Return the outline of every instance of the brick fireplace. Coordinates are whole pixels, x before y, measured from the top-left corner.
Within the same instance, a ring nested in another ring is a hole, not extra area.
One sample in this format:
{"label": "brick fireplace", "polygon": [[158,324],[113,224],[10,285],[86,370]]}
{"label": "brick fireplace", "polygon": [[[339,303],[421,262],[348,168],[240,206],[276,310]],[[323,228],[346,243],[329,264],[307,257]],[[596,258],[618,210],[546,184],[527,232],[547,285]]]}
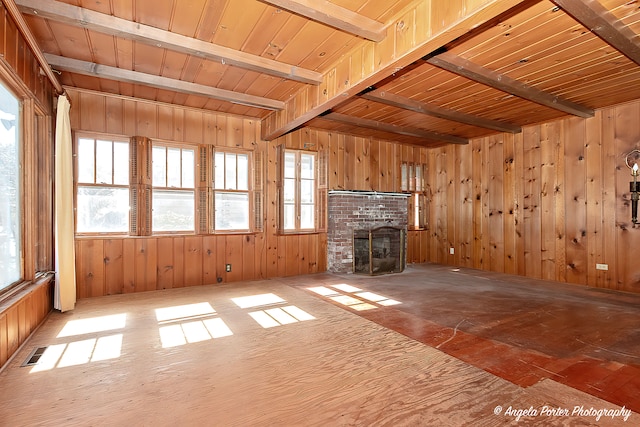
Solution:
{"label": "brick fireplace", "polygon": [[328,208],[327,259],[329,271],[339,273],[353,273],[353,253],[354,231],[359,230],[367,230],[382,227],[397,227],[407,232],[407,204],[409,195],[401,193],[392,193],[361,191],[329,191]]}

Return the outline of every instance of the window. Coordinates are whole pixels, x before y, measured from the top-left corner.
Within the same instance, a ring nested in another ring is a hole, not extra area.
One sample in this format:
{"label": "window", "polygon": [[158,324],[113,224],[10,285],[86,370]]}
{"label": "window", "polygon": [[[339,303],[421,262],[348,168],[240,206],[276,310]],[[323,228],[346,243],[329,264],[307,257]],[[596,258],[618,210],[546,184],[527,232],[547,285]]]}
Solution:
{"label": "window", "polygon": [[250,231],[250,205],[249,172],[250,157],[248,153],[243,153],[216,151],[214,159],[214,216],[215,220],[214,227],[216,231]]}
{"label": "window", "polygon": [[425,165],[403,162],[401,165],[401,190],[404,192],[412,192],[410,199],[409,197],[408,214],[408,226],[412,229],[423,229],[427,227],[427,217],[428,213],[427,206],[427,197],[425,181]]}
{"label": "window", "polygon": [[78,233],[90,233],[94,232],[109,233],[123,233],[128,231],[129,227],[129,142],[106,139],[98,139],[87,137],[79,137],[77,145],[77,224],[76,229]]}
{"label": "window", "polygon": [[298,150],[288,150],[282,145],[277,147],[280,166],[278,170],[278,190],[279,200],[278,231],[282,233],[326,231],[327,217],[328,176],[327,171],[327,150],[321,147],[317,152]]}
{"label": "window", "polygon": [[157,232],[195,231],[195,148],[183,148],[164,145],[154,144],[152,150],[152,231]]}
{"label": "window", "polygon": [[20,171],[20,144],[21,136],[19,131],[21,122],[20,111],[20,103],[16,97],[0,84],[0,191],[2,195],[0,199],[0,289],[5,288],[18,281],[22,278],[22,269],[21,256],[22,244],[21,211],[22,203],[20,190],[21,186]]}

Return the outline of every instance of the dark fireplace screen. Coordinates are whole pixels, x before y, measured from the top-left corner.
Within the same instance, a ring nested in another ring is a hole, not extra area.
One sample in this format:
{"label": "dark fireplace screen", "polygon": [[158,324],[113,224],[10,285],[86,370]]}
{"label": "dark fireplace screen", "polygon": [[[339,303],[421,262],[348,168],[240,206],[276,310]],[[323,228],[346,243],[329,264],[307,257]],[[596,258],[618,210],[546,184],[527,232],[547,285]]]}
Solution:
{"label": "dark fireplace screen", "polygon": [[405,256],[404,229],[395,227],[380,227],[378,228],[363,230],[355,230],[353,240],[353,272],[373,275],[391,273],[395,273],[403,271],[405,264]]}

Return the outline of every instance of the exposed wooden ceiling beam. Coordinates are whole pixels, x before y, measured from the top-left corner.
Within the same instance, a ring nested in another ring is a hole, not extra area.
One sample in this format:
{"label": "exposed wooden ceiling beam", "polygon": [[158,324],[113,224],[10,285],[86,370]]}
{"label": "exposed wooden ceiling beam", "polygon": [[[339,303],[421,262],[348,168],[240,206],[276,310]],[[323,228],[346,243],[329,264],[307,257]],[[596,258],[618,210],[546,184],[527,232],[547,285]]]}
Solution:
{"label": "exposed wooden ceiling beam", "polygon": [[87,9],[52,0],[15,0],[21,12],[111,35],[140,42],[160,48],[164,48],[237,67],[271,75],[277,77],[317,85],[321,83],[323,77],[320,73],[277,61],[185,36]]}
{"label": "exposed wooden ceiling beam", "polygon": [[636,63],[640,66],[640,46],[633,41],[639,36],[617,18],[598,1],[594,0],[550,0],[571,16],[582,25],[597,35],[607,43]]}
{"label": "exposed wooden ceiling beam", "polygon": [[384,24],[325,0],[261,0],[261,1],[321,23],[326,25],[363,38],[371,41],[380,42],[385,38],[386,33]]}
{"label": "exposed wooden ceiling beam", "polygon": [[283,109],[285,104],[281,101],[229,91],[199,84],[128,70],[93,63],[49,54],[44,55],[50,65],[59,70],[125,82],[144,85],[162,89],[195,95],[202,96],[243,105],[271,110],[278,110]]}
{"label": "exposed wooden ceiling beam", "polygon": [[418,101],[378,89],[362,94],[361,97],[368,100],[399,108],[456,122],[498,131],[512,133],[519,133],[523,130],[520,126],[463,113],[457,111]]}
{"label": "exposed wooden ceiling beam", "polygon": [[502,74],[497,72],[483,67],[463,58],[449,52],[445,52],[426,59],[426,61],[433,65],[464,77],[522,98],[548,107],[581,117],[586,118],[594,116],[594,111],[586,107],[572,102],[555,95],[545,92]]}
{"label": "exposed wooden ceiling beam", "polygon": [[361,127],[401,135],[455,144],[468,144],[468,139],[450,135],[433,132],[417,128],[395,125],[338,113],[332,112],[320,117],[323,119],[334,121],[354,126]]}
{"label": "exposed wooden ceiling beam", "polygon": [[[530,5],[530,0],[487,0],[481,3],[472,2],[469,7],[460,11],[461,15],[449,16],[433,28],[430,22],[414,27],[414,22],[408,27],[420,29],[413,36],[413,43],[406,43],[404,39],[384,40],[390,44],[378,50],[375,44],[362,40],[360,44],[354,45],[350,53],[343,57],[323,74],[323,83],[319,86],[306,86],[287,99],[285,109],[271,113],[262,120],[261,133],[262,139],[268,141],[274,140],[299,127],[326,111],[335,107],[369,87],[377,83],[439,48],[448,44],[483,24],[513,10],[525,3]],[[418,11],[428,11],[434,5],[432,0],[417,0],[412,3],[414,14],[408,12],[406,16],[415,17]],[[346,78],[337,79],[337,74]]]}

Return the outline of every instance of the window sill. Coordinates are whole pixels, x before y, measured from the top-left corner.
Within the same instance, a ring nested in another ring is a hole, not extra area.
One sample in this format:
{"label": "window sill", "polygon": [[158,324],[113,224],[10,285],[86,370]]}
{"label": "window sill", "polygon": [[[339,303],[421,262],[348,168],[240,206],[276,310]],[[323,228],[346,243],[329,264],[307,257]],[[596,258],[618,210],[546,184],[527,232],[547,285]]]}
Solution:
{"label": "window sill", "polygon": [[51,283],[54,279],[54,273],[46,273],[37,278],[33,281],[25,281],[15,286],[8,290],[0,296],[0,313],[4,312],[41,286]]}

